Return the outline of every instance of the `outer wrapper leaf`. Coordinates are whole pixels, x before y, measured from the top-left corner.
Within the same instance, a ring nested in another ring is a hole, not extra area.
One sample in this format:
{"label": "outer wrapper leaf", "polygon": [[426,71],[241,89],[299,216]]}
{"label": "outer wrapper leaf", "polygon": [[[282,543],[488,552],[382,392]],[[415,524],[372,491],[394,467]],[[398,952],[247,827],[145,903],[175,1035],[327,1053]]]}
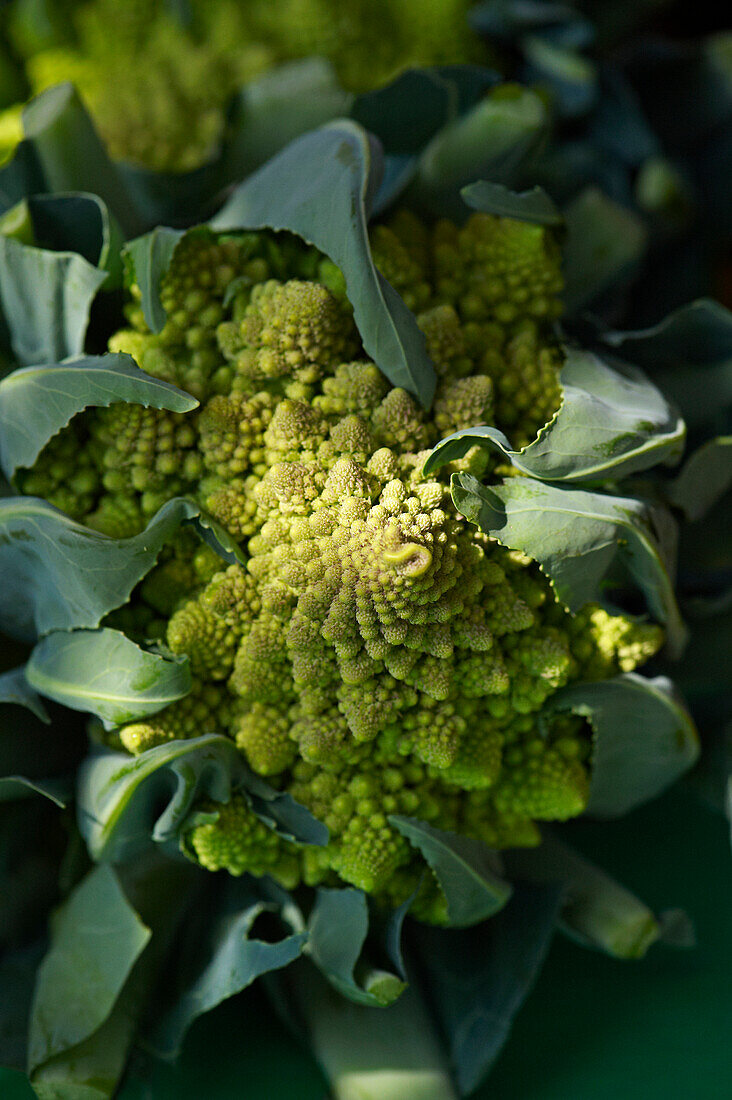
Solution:
{"label": "outer wrapper leaf", "polygon": [[[0,613],[0,627],[12,636],[29,641],[54,630],[66,630],[79,627],[95,628],[107,613],[125,602],[136,585],[154,565],[160,551],[184,522],[193,522],[201,528],[201,536],[229,561],[236,560],[231,551],[231,539],[223,534],[223,547],[218,538],[219,526],[201,514],[199,506],[185,498],[175,498],[167,502],[139,535],[119,541],[82,526],[39,498],[19,498],[0,499],[0,569],[9,586]],[[94,574],[94,586],[89,584],[89,574]]]}
{"label": "outer wrapper leaf", "polygon": [[10,331],[13,352],[21,364],[47,363],[82,354],[92,301],[107,278],[107,272],[91,264],[75,252],[57,252],[26,245],[0,234],[0,304]]}
{"label": "outer wrapper leaf", "polygon": [[509,186],[540,146],[546,134],[548,115],[541,99],[535,92],[517,85],[504,85],[488,94],[466,113],[440,130],[421,155],[416,177],[409,194],[415,204],[437,215],[464,216],[464,206],[459,194],[461,188],[483,178]]}
{"label": "outer wrapper leaf", "polygon": [[65,83],[48,89],[30,101],[23,110],[23,126],[46,186],[38,189],[53,193],[87,190],[101,197],[127,234],[139,233],[141,226],[140,218],[120,171],[111,161],[77,93],[71,84]]}
{"label": "outer wrapper leaf", "polygon": [[[337,991],[354,1003],[376,1007],[383,1007],[391,1003],[402,993],[406,984],[403,971],[399,975],[358,965],[369,931],[369,915],[366,896],[362,891],[352,888],[330,888],[320,887],[308,923],[307,954]],[[397,918],[397,945],[394,953],[399,956],[398,938],[402,922]],[[401,970],[398,959],[396,969]]]}
{"label": "outer wrapper leaf", "polygon": [[368,131],[377,135],[387,154],[417,155],[445,124],[458,116],[458,90],[455,83],[435,69],[411,69],[401,74],[388,84],[358,96],[354,103],[351,117]]}
{"label": "outer wrapper leaf", "polygon": [[482,66],[455,65],[409,70],[399,75],[390,84],[357,96],[350,116],[379,138],[385,150],[383,179],[373,203],[373,216],[383,212],[412,182],[419,169],[419,157],[424,148],[446,125],[471,109],[499,79],[498,74]]}
{"label": "outer wrapper leaf", "polygon": [[[157,1054],[170,1059],[178,1054],[185,1034],[195,1020],[230,997],[239,993],[264,974],[288,966],[300,955],[308,938],[297,908],[286,893],[266,878],[259,880],[247,875],[238,880],[227,878],[219,902],[206,906],[205,924],[197,941],[186,942],[187,948],[176,969],[175,983],[181,988],[155,1025],[148,1041]],[[266,913],[278,915],[285,925],[281,939],[265,941],[252,934],[256,920]]]}
{"label": "outer wrapper leaf", "polygon": [[53,980],[39,981],[35,1005],[44,1034],[63,1039],[58,1052],[33,1070],[32,1083],[40,1100],[108,1100],[117,1090],[139,1022],[148,1010],[179,923],[191,903],[195,872],[185,864],[156,858],[136,860],[134,865],[114,871],[104,866],[92,870],[62,906],[54,929],[51,949],[40,971]]}
{"label": "outer wrapper leaf", "polygon": [[506,437],[497,428],[487,425],[461,430],[441,441],[430,455],[424,467],[425,473],[430,473],[446,463],[462,457],[476,444],[496,450],[522,472],[539,479],[572,483],[609,477],[620,478],[662,462],[672,462],[679,458],[684,445],[685,425],[660,392],[642,373],[622,363],[610,367],[593,353],[569,348],[560,377],[563,393],[562,404],[553,418],[539,433],[535,441],[519,451],[514,451]]}
{"label": "outer wrapper leaf", "polygon": [[567,310],[572,313],[580,311],[632,272],[642,257],[646,246],[646,232],[639,218],[629,210],[612,201],[596,188],[589,188],[573,200],[564,212],[567,229],[567,237],[564,254],[565,288],[564,298]]}
{"label": "outer wrapper leaf", "polygon": [[521,41],[526,64],[525,80],[550,88],[554,106],[559,115],[571,118],[582,116],[592,108],[598,93],[598,75],[596,65],[572,48],[566,48],[558,41],[554,41],[546,35],[529,35]]}
{"label": "outer wrapper leaf", "polygon": [[302,843],[326,844],[328,837],[327,829],[288,795],[275,791],[249,771],[231,739],[210,733],[196,738],[159,745],[133,758],[123,753],[106,753],[88,758],[79,771],[77,794],[77,811],[80,830],[94,859],[114,862],[128,860],[154,843],[170,845],[176,852],[187,820],[197,800],[209,797],[218,802],[227,802],[235,788],[248,792],[254,812],[284,836]]}
{"label": "outer wrapper leaf", "polygon": [[[29,1068],[32,1082],[42,1096],[73,1096],[67,1074],[69,1056],[82,1064],[75,1067],[78,1085],[97,1090],[99,1096],[110,1096],[122,1067],[116,1068],[107,1080],[99,1080],[100,1068],[91,1056],[89,1064],[90,1080],[78,1080],[78,1071],[92,1052],[82,1046],[108,1021],[133,967],[149,940],[150,933],[129,904],[112,869],[104,865],[94,868],[71,895],[56,917],[51,948],[39,970],[30,1023]],[[59,1088],[53,1083],[54,1065],[62,1060]],[[122,1060],[126,1052],[123,1045]]]}
{"label": "outer wrapper leaf", "polygon": [[9,703],[24,707],[29,710],[40,720],[46,723],[51,721],[42,702],[37,693],[26,680],[25,667],[20,667],[0,674],[0,703],[5,704]]}
{"label": "outer wrapper leaf", "polygon": [[121,285],[122,273],[121,250],[123,239],[120,227],[104,201],[98,195],[80,191],[61,194],[30,195],[0,218],[0,232],[24,243],[60,252],[73,252],[79,254],[91,264],[108,272],[105,290]]}
{"label": "outer wrapper leaf", "polygon": [[546,833],[540,848],[512,851],[508,857],[512,874],[532,882],[558,884],[564,887],[561,917],[562,928],[586,946],[593,946],[618,958],[629,959],[642,958],[652,944],[664,935],[664,927],[645,904],[594,864],[555,837]]}
{"label": "outer wrapper leaf", "polygon": [[[434,369],[427,355],[424,338],[402,300],[377,271],[371,258],[366,224],[373,195],[378,182],[378,155],[366,132],[352,122],[339,121],[299,138],[239,187],[210,224],[214,229],[227,230],[236,228],[289,230],[319,248],[341,268],[365,350],[395,386],[401,386],[415,394],[425,407],[429,406],[435,387]],[[292,180],[298,179],[298,186],[293,189]]]}
{"label": "outer wrapper leaf", "polygon": [[573,612],[590,602],[602,602],[609,573],[621,566],[641,590],[653,615],[666,625],[668,646],[677,654],[685,641],[685,631],[673,591],[664,544],[666,532],[658,525],[662,515],[637,499],[562,488],[527,478],[512,478],[488,489],[469,474],[455,474],[452,481],[453,502],[462,515],[509,548],[520,550],[535,560],[551,580],[560,600]]}
{"label": "outer wrapper leaf", "polygon": [[0,461],[5,474],[10,480],[19,467],[32,467],[43,448],[74,416],[88,407],[108,406],[116,402],[126,402],[183,413],[198,407],[198,401],[169,383],[158,380],[139,369],[130,355],[110,354],[102,356],[89,356],[17,370],[0,382]]}
{"label": "outer wrapper leaf", "polygon": [[26,670],[27,683],[41,694],[72,709],[94,714],[111,727],[152,715],[188,694],[191,688],[191,674],[187,657],[170,659],[142,649],[120,632],[106,627],[93,631],[54,632],[40,641],[31,654]]}
{"label": "outer wrapper leaf", "polygon": [[330,61],[320,57],[306,57],[274,68],[246,84],[238,93],[230,109],[229,128],[234,134],[224,155],[224,172],[237,182],[266,162],[289,142],[334,118],[348,114],[353,97],[340,86]]}
{"label": "outer wrapper leaf", "polygon": [[507,1039],[515,1016],[531,990],[548,950],[558,913],[559,893],[557,889],[519,884],[505,909],[488,921],[468,930],[458,932],[421,925],[412,925],[412,937],[432,1009],[440,1023],[447,1040],[450,1058],[461,1095],[471,1093],[486,1076]]}
{"label": "outer wrapper leaf", "polygon": [[732,313],[717,301],[702,298],[681,307],[650,328],[632,331],[607,331],[603,337],[606,343],[641,365],[656,368],[695,364],[702,367],[712,363],[728,361],[732,356]]}
{"label": "outer wrapper leaf", "polygon": [[674,692],[672,683],[664,677],[648,679],[632,672],[605,681],[575,684],[561,689],[549,698],[542,712],[542,717],[565,712],[581,715],[588,719],[594,732],[591,787],[586,812],[601,817],[620,816],[658,795],[693,765],[699,755],[699,739],[691,717]]}
{"label": "outer wrapper leaf", "polygon": [[421,853],[434,872],[447,901],[450,924],[454,927],[465,927],[478,923],[502,909],[511,896],[511,886],[496,873],[497,855],[480,842],[449,831],[437,829],[418,819],[393,815],[388,819]]}
{"label": "outer wrapper leaf", "polygon": [[719,303],[708,299],[699,299],[674,311],[653,327],[634,331],[608,331],[602,334],[604,342],[627,358],[649,371],[679,408],[683,409],[689,430],[699,430],[707,434],[714,431],[729,432],[729,413],[732,403],[732,313]]}
{"label": "outer wrapper leaf", "polygon": [[[0,675],[0,803],[20,800],[39,794],[59,806],[65,806],[73,787],[71,776],[85,747],[81,731],[66,719],[72,716],[55,713],[53,724],[45,706],[25,679],[25,668],[21,667]],[[0,919],[0,942],[2,934]]]}
{"label": "outer wrapper leaf", "polygon": [[0,802],[12,801],[38,794],[48,799],[60,808],[64,808],[68,803],[72,784],[65,779],[35,780],[22,775],[9,775],[0,777]]}
{"label": "outer wrapper leaf", "polygon": [[732,435],[711,439],[701,446],[688,458],[681,471],[666,491],[667,500],[683,511],[687,519],[693,522],[703,518],[710,510],[732,488]]}
{"label": "outer wrapper leaf", "polygon": [[472,209],[499,217],[505,217],[547,227],[560,228],[563,224],[562,215],[550,197],[541,187],[536,186],[530,190],[519,192],[512,191],[501,184],[485,180],[480,180],[461,189],[461,196],[466,205]]}
{"label": "outer wrapper leaf", "polygon": [[39,941],[27,947],[3,953],[0,963],[0,987],[4,991],[0,1004],[0,1065],[3,1069],[26,1070],[27,1022],[29,1016],[36,970],[43,953],[43,946]]}
{"label": "outer wrapper leaf", "polygon": [[161,332],[166,320],[166,314],[160,300],[159,291],[161,280],[170,265],[176,246],[184,234],[183,230],[158,227],[151,232],[130,242],[124,250],[133,267],[135,280],[140,288],[141,300],[146,322],[153,332]]}

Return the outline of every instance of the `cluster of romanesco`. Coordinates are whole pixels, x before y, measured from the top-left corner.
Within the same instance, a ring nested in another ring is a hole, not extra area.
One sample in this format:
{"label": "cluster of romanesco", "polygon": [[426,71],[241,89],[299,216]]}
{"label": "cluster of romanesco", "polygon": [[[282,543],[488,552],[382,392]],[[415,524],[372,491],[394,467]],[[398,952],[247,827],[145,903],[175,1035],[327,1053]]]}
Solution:
{"label": "cluster of romanesco", "polygon": [[[43,496],[91,526],[118,537],[137,532],[163,501],[183,492],[193,496],[240,542],[248,563],[228,567],[182,538],[140,587],[137,603],[117,624],[147,636],[164,636],[172,652],[188,655],[195,683],[191,695],[157,715],[117,730],[116,742],[135,754],[169,740],[214,732],[229,734],[252,769],[310,809],[331,830],[325,848],[299,848],[267,831],[239,794],[187,835],[188,851],[206,868],[270,874],[287,886],[344,880],[392,901],[404,900],[422,880],[417,910],[425,919],[442,920],[445,902],[421,858],[388,819],[393,813],[411,816],[499,847],[538,843],[537,820],[563,820],[583,811],[588,795],[590,742],[583,722],[567,717],[539,725],[537,713],[551,693],[572,680],[603,678],[636,667],[660,646],[661,630],[591,607],[571,617],[533,562],[491,540],[456,512],[449,494],[449,469],[427,478],[420,472],[431,447],[447,433],[482,422],[496,423],[517,446],[531,438],[559,406],[561,354],[551,325],[560,312],[560,252],[550,230],[477,213],[461,228],[442,222],[429,229],[405,211],[371,232],[374,260],[416,313],[438,374],[434,409],[426,414],[407,391],[392,387],[363,351],[338,269],[314,250],[285,235],[196,231],[182,238],[162,288],[169,321],[158,336],[147,330],[134,286],[127,328],[111,338],[110,349],[132,352],[144,370],[194,393],[202,408],[186,415],[122,404],[81,414],[53,440],[23,482],[23,491]],[[458,465],[489,477],[492,458],[476,447]]]}
{"label": "cluster of romanesco", "polygon": [[113,156],[160,170],[185,170],[195,167],[211,153],[224,128],[226,102],[241,85],[278,63],[306,56],[328,57],[345,87],[357,91],[378,86],[409,66],[483,60],[484,49],[467,24],[468,0],[277,0],[218,1],[191,0],[188,25],[174,16],[165,0],[88,0],[62,17],[72,24],[76,41],[39,50],[27,60],[27,75],[33,94],[67,79],[78,86]]}

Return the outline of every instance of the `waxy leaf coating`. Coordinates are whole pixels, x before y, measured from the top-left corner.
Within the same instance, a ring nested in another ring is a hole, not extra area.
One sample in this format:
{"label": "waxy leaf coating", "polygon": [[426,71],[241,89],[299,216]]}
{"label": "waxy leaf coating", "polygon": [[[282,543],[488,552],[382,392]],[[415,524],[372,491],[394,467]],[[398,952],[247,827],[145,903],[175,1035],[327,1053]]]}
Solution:
{"label": "waxy leaf coating", "polygon": [[198,401],[181,390],[142,371],[128,354],[117,354],[85,357],[19,369],[0,381],[0,463],[6,476],[10,480],[18,468],[32,466],[45,446],[74,416],[90,406],[100,407],[119,402],[126,402],[182,413],[197,408]]}
{"label": "waxy leaf coating", "polygon": [[511,896],[511,887],[496,871],[496,855],[482,843],[455,833],[437,829],[418,819],[393,815],[388,820],[415,847],[420,851],[432,869],[446,897],[451,927],[466,927],[485,919],[502,909]]}
{"label": "waxy leaf coating", "polygon": [[655,797],[693,765],[699,755],[699,740],[691,717],[674,692],[672,683],[664,677],[649,679],[631,672],[605,681],[570,685],[557,692],[544,706],[543,716],[565,712],[586,716],[594,731],[591,788],[586,812],[603,817],[618,816]]}
{"label": "waxy leaf coating", "polygon": [[84,527],[44,501],[30,497],[0,499],[0,570],[7,581],[6,597],[0,612],[0,627],[12,636],[29,641],[52,631],[97,626],[106,614],[126,601],[134,587],[154,565],[161,550],[183,523],[194,522],[205,540],[214,546],[227,561],[236,560],[230,549],[231,539],[226,537],[223,547],[217,537],[218,525],[205,516],[193,501],[176,497],[163,506],[140,534],[126,539],[115,539]]}
{"label": "waxy leaf coating", "polygon": [[621,565],[644,595],[651,613],[666,626],[668,648],[677,654],[685,642],[685,630],[675,598],[666,551],[668,517],[638,499],[564,488],[527,478],[512,478],[489,488],[481,485],[471,474],[455,474],[452,481],[453,500],[460,513],[509,548],[519,550],[535,560],[551,580],[560,600],[573,612],[590,602],[602,602],[609,575]]}
{"label": "waxy leaf coating", "polygon": [[349,887],[340,889],[320,887],[308,923],[307,954],[337,991],[354,1003],[382,1007],[396,999],[405,987],[404,975],[357,967],[369,930],[369,915],[366,895],[360,890]]}
{"label": "waxy leaf coating", "polygon": [[33,650],[26,668],[28,683],[40,693],[72,709],[94,714],[111,727],[156,713],[187,694],[191,687],[191,674],[187,658],[168,658],[142,649],[119,631],[106,628],[95,630],[79,630],[68,632],[55,632],[42,639]]}
{"label": "waxy leaf coating", "polygon": [[514,451],[504,434],[490,425],[462,429],[439,443],[425,463],[424,472],[429,474],[446,463],[462,457],[476,444],[496,450],[525,474],[547,481],[577,482],[608,477],[619,478],[680,456],[685,436],[685,422],[668,404],[659,390],[639,371],[625,365],[609,366],[593,353],[569,348],[560,376],[563,398],[561,407],[532,443],[519,451]]}
{"label": "waxy leaf coating", "polygon": [[171,843],[177,849],[186,820],[199,799],[210,798],[218,802],[227,802],[235,788],[248,794],[253,811],[284,837],[303,843],[326,844],[328,837],[327,829],[288,795],[275,790],[250,771],[231,739],[205,731],[201,737],[161,744],[133,758],[124,753],[110,752],[87,758],[79,773],[77,803],[79,827],[94,859],[114,862],[127,859],[149,846],[150,839],[161,844]]}
{"label": "waxy leaf coating", "polygon": [[[415,395],[428,408],[435,389],[434,369],[427,355],[424,338],[411,314],[398,295],[376,270],[369,249],[367,221],[380,174],[378,153],[366,132],[352,121],[336,121],[296,140],[236,189],[221,211],[210,222],[212,229],[227,230],[239,228],[289,230],[317,247],[341,268],[364,348],[394,386],[401,386]],[[296,189],[292,187],[292,179],[299,181]]]}

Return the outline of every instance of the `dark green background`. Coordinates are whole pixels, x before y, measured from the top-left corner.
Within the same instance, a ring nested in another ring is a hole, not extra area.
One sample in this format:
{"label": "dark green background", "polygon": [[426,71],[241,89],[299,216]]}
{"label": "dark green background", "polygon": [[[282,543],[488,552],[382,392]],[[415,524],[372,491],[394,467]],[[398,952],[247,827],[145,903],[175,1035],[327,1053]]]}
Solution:
{"label": "dark green background", "polygon": [[[693,916],[699,945],[691,951],[656,947],[642,963],[620,963],[557,938],[541,977],[488,1084],[476,1096],[476,1100],[722,1100],[732,1096],[732,896],[727,824],[687,791],[671,794],[618,823],[578,825],[578,843],[658,909],[682,906]],[[119,1097],[124,1100],[323,1100],[327,1088],[306,1054],[290,1039],[258,995],[241,997],[194,1027],[178,1068],[156,1065],[150,1072],[137,1067]],[[1,1100],[32,1100],[33,1093],[19,1076],[0,1072]]]}

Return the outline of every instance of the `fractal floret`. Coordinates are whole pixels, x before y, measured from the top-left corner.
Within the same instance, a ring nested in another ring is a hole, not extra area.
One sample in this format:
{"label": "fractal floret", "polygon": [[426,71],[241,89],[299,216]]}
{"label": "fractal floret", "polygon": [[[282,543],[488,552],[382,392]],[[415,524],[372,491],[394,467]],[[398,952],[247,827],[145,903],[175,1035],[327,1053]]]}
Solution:
{"label": "fractal floret", "polygon": [[193,692],[163,711],[115,730],[112,741],[134,755],[176,739],[222,732],[232,739],[250,769],[309,810],[330,829],[328,846],[302,848],[266,829],[243,795],[236,795],[187,831],[185,851],[208,869],[271,875],[285,886],[350,883],[395,904],[418,892],[414,910],[427,920],[444,919],[444,900],[424,861],[390,819],[399,814],[503,848],[538,844],[538,822],[565,820],[583,812],[588,799],[591,748],[588,726],[575,716],[538,717],[548,697],[572,681],[607,678],[636,667],[658,650],[661,629],[590,605],[571,616],[536,563],[484,534],[457,512],[450,497],[449,474],[456,469],[490,478],[497,461],[477,447],[433,476],[422,472],[429,452],[445,434],[486,422],[498,425],[517,447],[531,440],[561,404],[562,351],[553,328],[561,309],[560,248],[549,229],[479,213],[460,227],[444,222],[429,228],[403,211],[371,232],[374,260],[416,314],[439,379],[433,409],[426,413],[405,389],[394,388],[364,352],[339,270],[325,257],[286,234],[196,231],[181,240],[161,289],[169,321],[157,336],[147,331],[134,285],[125,329],[111,338],[111,350],[131,352],[145,371],[194,394],[201,408],[186,414],[122,404],[83,413],[53,440],[23,480],[23,491],[43,496],[92,528],[116,537],[134,536],[165,501],[179,494],[191,495],[238,543],[242,561],[229,566],[180,537],[138,589],[137,602],[111,622],[189,658]]}

